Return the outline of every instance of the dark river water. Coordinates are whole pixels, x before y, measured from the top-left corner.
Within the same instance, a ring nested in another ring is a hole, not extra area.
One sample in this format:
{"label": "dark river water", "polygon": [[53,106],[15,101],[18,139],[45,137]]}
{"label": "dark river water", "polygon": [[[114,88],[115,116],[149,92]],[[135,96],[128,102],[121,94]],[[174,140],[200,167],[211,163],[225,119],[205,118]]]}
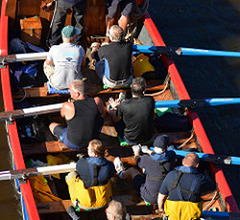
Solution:
{"label": "dark river water", "polygon": [[[180,47],[233,51],[240,51],[240,0],[235,0],[150,0],[149,12],[162,36],[167,46]],[[189,93],[192,98],[232,97],[240,97],[240,58],[212,57],[200,57],[180,56],[174,58],[177,67],[181,75]],[[201,120],[215,152],[221,154],[236,156],[240,156],[240,148],[239,144],[240,130],[240,106],[233,106],[212,107],[197,109]],[[20,215],[20,211],[17,206],[18,196],[14,191],[13,183],[5,182],[0,182],[0,220],[6,219],[10,220],[21,219]],[[223,170],[238,205],[240,208],[240,193],[239,189],[240,179],[240,166],[224,166]],[[11,160],[2,124],[0,124],[1,141],[0,144],[0,170],[6,170],[11,168]]]}

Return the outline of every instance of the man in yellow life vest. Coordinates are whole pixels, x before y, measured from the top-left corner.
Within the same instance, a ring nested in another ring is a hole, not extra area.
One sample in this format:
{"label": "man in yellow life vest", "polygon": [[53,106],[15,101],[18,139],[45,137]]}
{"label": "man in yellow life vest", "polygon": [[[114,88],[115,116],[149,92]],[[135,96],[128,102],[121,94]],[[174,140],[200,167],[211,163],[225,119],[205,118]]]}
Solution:
{"label": "man in yellow life vest", "polygon": [[[173,220],[190,220],[199,219],[202,210],[201,195],[203,193],[214,190],[216,188],[216,184],[202,174],[198,174],[197,168],[199,164],[199,157],[194,153],[188,153],[185,157],[182,162],[182,166],[177,167],[176,169],[168,173],[163,182],[161,186],[159,195],[158,196],[158,206],[160,213],[163,213],[164,219]],[[168,199],[165,201],[166,197]],[[164,204],[164,209],[162,208]]]}
{"label": "man in yellow life vest", "polygon": [[116,171],[112,162],[108,161],[104,156],[105,152],[105,147],[103,147],[101,141],[95,139],[90,141],[88,147],[88,158],[80,158],[78,161],[76,166],[77,172],[70,172],[66,177],[66,183],[67,183],[71,200],[76,210],[85,209],[83,210],[94,209],[98,209],[103,207],[107,205],[111,200],[112,192],[110,178],[113,177]]}

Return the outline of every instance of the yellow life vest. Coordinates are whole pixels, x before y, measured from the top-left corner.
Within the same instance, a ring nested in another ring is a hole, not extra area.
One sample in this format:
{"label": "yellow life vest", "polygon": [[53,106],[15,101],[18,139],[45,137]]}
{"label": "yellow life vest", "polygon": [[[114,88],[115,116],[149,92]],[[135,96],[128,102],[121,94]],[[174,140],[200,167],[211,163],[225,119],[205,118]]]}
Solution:
{"label": "yellow life vest", "polygon": [[166,200],[164,204],[164,212],[165,212],[164,216],[168,216],[168,219],[171,220],[193,220],[198,219],[201,215],[202,206],[202,202],[194,203],[195,202],[181,201],[174,201]]}
{"label": "yellow life vest", "polygon": [[73,204],[74,204],[76,200],[78,200],[80,206],[88,208],[99,208],[104,206],[110,202],[112,194],[111,181],[109,180],[107,184],[102,186],[93,186],[87,189],[86,189],[82,180],[78,177],[73,177],[66,181],[68,186],[70,197]]}

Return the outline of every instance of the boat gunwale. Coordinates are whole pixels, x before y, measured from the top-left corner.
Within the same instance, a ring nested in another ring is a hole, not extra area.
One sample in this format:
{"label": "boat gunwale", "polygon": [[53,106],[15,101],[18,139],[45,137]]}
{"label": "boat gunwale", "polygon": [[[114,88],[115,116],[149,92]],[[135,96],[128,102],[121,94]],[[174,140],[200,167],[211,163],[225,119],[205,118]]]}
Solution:
{"label": "boat gunwale", "polygon": [[[14,161],[15,169],[26,169],[22,153],[18,134],[16,125],[16,121],[11,124],[7,124],[7,129]],[[25,208],[27,209],[23,209],[24,213],[21,213],[25,216],[27,215],[31,219],[40,220],[37,209],[35,201],[33,195],[29,180],[24,183],[19,183],[22,196],[24,200]],[[2,94],[4,105],[5,111],[13,110],[13,103],[10,82],[9,67],[7,64],[6,68],[1,69],[1,74]],[[5,15],[6,7],[6,1],[2,1],[1,15],[0,24],[0,39],[1,37],[0,45],[1,55],[8,55],[8,16]]]}

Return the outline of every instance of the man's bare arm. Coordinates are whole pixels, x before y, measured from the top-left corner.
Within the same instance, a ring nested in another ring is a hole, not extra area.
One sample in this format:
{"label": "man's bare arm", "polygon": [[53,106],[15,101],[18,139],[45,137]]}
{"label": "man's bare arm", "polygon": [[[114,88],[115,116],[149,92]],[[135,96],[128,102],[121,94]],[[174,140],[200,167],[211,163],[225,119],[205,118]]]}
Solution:
{"label": "man's bare arm", "polygon": [[158,195],[158,202],[157,200],[159,212],[163,213],[164,211],[164,210],[163,206],[166,199],[167,195],[164,195],[160,193]]}
{"label": "man's bare arm", "polygon": [[64,104],[63,105],[60,113],[63,118],[64,116],[66,120],[69,120],[73,118],[75,114],[75,110],[74,106],[72,102],[64,102]]}

